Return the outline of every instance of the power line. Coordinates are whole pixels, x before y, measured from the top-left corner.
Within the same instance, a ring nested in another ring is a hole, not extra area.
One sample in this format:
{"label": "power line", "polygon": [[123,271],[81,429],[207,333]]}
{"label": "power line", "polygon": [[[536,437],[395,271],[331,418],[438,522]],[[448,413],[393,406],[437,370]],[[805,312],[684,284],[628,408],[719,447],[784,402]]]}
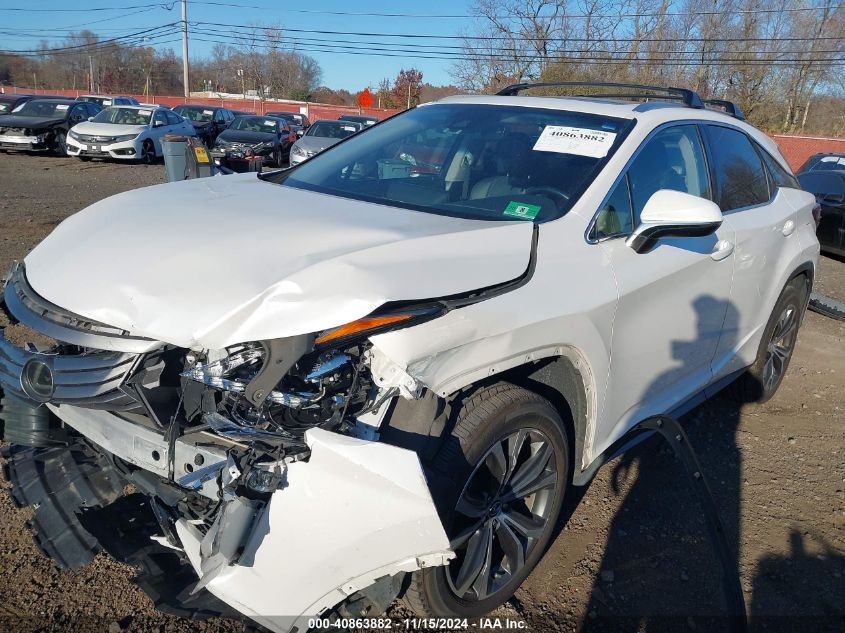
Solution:
{"label": "power line", "polygon": [[[479,14],[444,14],[389,12],[336,11],[308,9],[296,9],[285,7],[278,9],[284,13],[345,16],[350,17],[426,18],[439,19],[470,19],[487,17]],[[175,1],[132,5],[86,8],[65,8],[57,9],[10,7],[2,7],[0,11],[52,13],[97,12],[145,8],[145,9],[160,8],[170,11],[175,7]],[[710,10],[712,11],[669,11],[660,13],[650,12],[601,14],[563,14],[557,17],[569,19],[595,19],[700,16],[724,14],[724,11]],[[726,12],[733,15],[810,12],[824,10],[837,11],[845,5],[830,6],[788,7],[777,9],[739,9]],[[192,4],[252,9],[266,11],[275,9],[271,7],[213,0],[192,0]],[[489,16],[500,19],[515,19],[519,16],[505,14]],[[539,15],[539,19],[555,17]]]}
{"label": "power line", "polygon": [[34,8],[6,7],[0,8],[0,11],[25,12],[52,13],[80,13],[110,11],[119,10],[124,11],[130,9],[137,9],[144,8],[146,9],[159,7],[169,11],[173,9],[175,2],[169,2],[167,3],[157,3],[110,7],[80,8],[68,8],[54,9]]}
{"label": "power line", "polygon": [[[845,58],[828,60],[802,59],[763,60],[757,59],[730,59],[718,57],[701,61],[693,59],[677,60],[661,58],[642,58],[626,59],[602,57],[592,54],[576,58],[550,58],[545,61],[552,63],[593,63],[624,64],[647,63],[663,66],[734,66],[738,65],[755,66],[792,66],[800,64],[818,64],[824,62],[834,66],[845,65]],[[305,52],[372,56],[371,52],[360,50],[329,50],[325,48],[310,48],[284,45],[256,44],[260,48],[268,48],[296,52]],[[378,56],[416,59],[456,60],[455,55],[380,52]],[[508,57],[508,61],[518,61],[535,62],[543,59],[537,55],[517,55]],[[194,37],[195,40],[211,43],[232,44],[231,41]],[[485,61],[495,57],[492,55],[469,55],[462,58]],[[688,51],[687,55],[700,55],[698,51]]]}
{"label": "power line", "polygon": [[38,57],[46,55],[53,55],[63,53],[70,53],[87,52],[106,47],[112,44],[126,44],[130,42],[150,40],[172,34],[176,23],[171,23],[139,31],[135,33],[109,39],[75,45],[52,48],[36,49],[0,50],[0,55],[14,55],[28,57]]}
{"label": "power line", "polygon": [[[303,37],[285,37],[283,41],[312,46],[318,45],[337,46],[343,48],[355,48],[361,50],[384,50],[398,52],[412,52],[452,54],[459,51],[462,55],[466,48],[460,45],[404,43],[366,40],[330,39]],[[212,29],[195,29],[191,32],[206,35],[239,38],[238,43],[243,44],[245,40],[256,39],[269,42],[273,40],[267,35],[253,31]],[[845,53],[845,49],[787,50],[774,50],[758,49],[735,51],[742,54],[799,54],[811,52],[815,54],[834,54]],[[497,54],[520,53],[522,49],[506,46],[498,47],[493,51]],[[566,52],[577,53],[584,52],[580,49],[553,49],[557,53]],[[661,54],[688,53],[688,50],[661,50]],[[572,40],[563,39],[558,41],[553,41],[552,44],[567,43]],[[611,51],[615,54],[625,54],[631,51]],[[606,40],[610,45],[619,42],[618,40]],[[355,47],[339,46],[343,44],[351,44]],[[398,48],[379,48],[385,46],[395,46]],[[633,40],[629,43],[638,43],[643,40]]]}
{"label": "power line", "polygon": [[[57,52],[61,51],[87,48],[93,45],[103,45],[115,42],[119,42],[125,39],[131,39],[160,30],[165,28],[174,26],[176,23],[174,22],[138,31],[134,33],[98,41],[91,44],[85,44],[47,49],[48,51]],[[23,54],[32,53],[38,53],[43,54],[44,50],[24,49],[15,50],[11,49],[5,49],[5,53]]]}
{"label": "power line", "polygon": [[[438,39],[468,41],[513,41],[514,38],[505,36],[482,36],[442,35],[403,33],[340,31],[315,29],[304,29],[262,26],[255,26],[240,24],[197,21],[191,23],[192,27],[201,25],[253,29],[257,31],[266,31],[319,34],[326,35],[340,35],[370,37],[388,37],[408,39]],[[692,42],[696,41],[715,42],[771,41],[771,37],[725,38],[613,38],[613,42]],[[799,41],[842,40],[842,36],[827,36],[823,37],[782,37],[778,41]],[[594,42],[594,38],[565,38],[569,41]],[[531,38],[520,38],[524,40]]]}

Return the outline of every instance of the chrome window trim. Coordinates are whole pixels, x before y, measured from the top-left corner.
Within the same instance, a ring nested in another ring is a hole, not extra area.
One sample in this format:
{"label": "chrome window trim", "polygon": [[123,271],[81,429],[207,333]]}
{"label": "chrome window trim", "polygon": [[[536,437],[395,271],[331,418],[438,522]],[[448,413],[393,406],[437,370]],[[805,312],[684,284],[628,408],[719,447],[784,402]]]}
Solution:
{"label": "chrome window trim", "polygon": [[[620,181],[628,172],[631,165],[646,145],[652,140],[655,135],[665,129],[683,125],[695,125],[698,129],[699,136],[704,152],[706,165],[710,182],[711,194],[715,196],[715,175],[711,172],[710,147],[706,138],[699,126],[708,125],[725,127],[737,131],[747,137],[754,149],[754,140],[744,130],[727,122],[697,119],[678,120],[664,123],[654,128],[643,140],[621,170],[606,193],[588,224],[584,234],[586,244],[597,244],[621,238],[627,238],[632,233],[620,234],[597,239],[591,237],[598,215],[607,203],[611,195]],[[771,204],[775,198],[780,187],[776,187],[773,193],[770,187],[770,197],[766,202],[721,212],[726,215],[753,209]],[[769,178],[768,169],[764,161],[760,158],[765,173]]]}

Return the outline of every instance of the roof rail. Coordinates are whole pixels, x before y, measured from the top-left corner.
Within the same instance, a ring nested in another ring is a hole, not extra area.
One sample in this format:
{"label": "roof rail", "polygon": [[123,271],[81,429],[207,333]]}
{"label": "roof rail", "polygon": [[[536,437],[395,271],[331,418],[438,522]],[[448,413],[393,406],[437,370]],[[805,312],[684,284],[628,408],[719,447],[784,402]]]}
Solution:
{"label": "roof rail", "polygon": [[618,88],[641,90],[664,94],[619,94],[613,93],[605,95],[576,95],[581,97],[586,96],[598,97],[653,98],[657,97],[680,100],[687,106],[700,109],[704,108],[704,102],[695,91],[682,88],[622,83],[575,81],[559,82],[522,83],[510,85],[497,92],[497,96],[516,96],[522,91],[534,88],[551,87],[585,87]]}
{"label": "roof rail", "polygon": [[729,115],[740,120],[745,120],[746,118],[743,112],[738,105],[730,101],[719,99],[709,99],[704,101],[705,106],[716,106],[722,108]]}

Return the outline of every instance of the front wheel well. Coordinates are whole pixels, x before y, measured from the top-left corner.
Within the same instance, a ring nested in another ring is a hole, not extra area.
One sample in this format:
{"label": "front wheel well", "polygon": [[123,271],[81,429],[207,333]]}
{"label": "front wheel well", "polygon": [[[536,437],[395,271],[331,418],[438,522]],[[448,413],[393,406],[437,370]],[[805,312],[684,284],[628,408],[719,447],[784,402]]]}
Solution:
{"label": "front wheel well", "polygon": [[[447,397],[440,397],[430,390],[426,390],[421,398],[414,400],[395,398],[381,428],[382,441],[416,451],[424,462],[432,460],[452,431],[462,404],[478,391],[498,383],[509,383],[523,388],[547,399],[558,412],[565,426],[565,435],[569,438],[572,469],[579,472],[585,443],[588,413],[588,395],[582,373],[571,359],[561,356],[543,359],[518,366],[476,382]],[[568,473],[571,482],[574,473]]]}

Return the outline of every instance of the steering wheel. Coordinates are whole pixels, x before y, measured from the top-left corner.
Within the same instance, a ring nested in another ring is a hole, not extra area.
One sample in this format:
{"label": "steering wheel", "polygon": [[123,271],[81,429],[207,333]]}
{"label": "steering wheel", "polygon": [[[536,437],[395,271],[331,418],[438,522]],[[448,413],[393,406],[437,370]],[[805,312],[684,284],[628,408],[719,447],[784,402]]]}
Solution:
{"label": "steering wheel", "polygon": [[534,195],[545,196],[551,198],[558,208],[564,203],[568,202],[570,198],[570,195],[552,186],[538,186],[536,187],[531,187],[525,190],[525,193]]}

